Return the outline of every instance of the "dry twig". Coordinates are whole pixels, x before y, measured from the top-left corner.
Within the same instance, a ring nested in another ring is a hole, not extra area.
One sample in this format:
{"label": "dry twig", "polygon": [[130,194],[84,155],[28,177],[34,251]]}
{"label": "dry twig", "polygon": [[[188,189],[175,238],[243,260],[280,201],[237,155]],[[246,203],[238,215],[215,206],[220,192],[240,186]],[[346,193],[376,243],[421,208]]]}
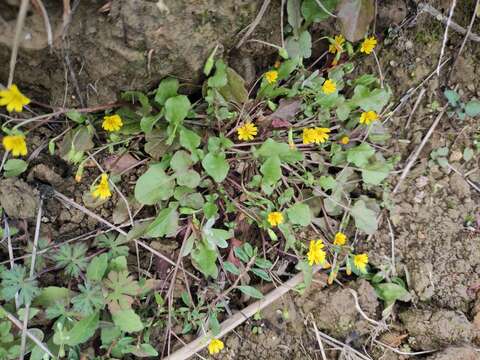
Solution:
{"label": "dry twig", "polygon": [[442,61],[442,58],[445,50],[446,44],[448,37],[448,32],[453,14],[456,6],[456,0],[453,0],[450,9],[449,16],[447,21],[443,40],[441,50],[439,57],[437,68],[436,70],[437,76],[440,76],[440,69]]}

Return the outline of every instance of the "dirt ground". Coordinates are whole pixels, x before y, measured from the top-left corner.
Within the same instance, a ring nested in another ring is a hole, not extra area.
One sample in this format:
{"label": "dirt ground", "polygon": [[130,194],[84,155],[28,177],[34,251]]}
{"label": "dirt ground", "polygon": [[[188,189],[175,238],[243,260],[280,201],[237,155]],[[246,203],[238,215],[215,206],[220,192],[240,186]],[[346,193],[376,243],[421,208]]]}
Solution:
{"label": "dirt ground", "polygon": [[[406,279],[414,301],[396,305],[392,317],[387,321],[388,329],[368,322],[358,311],[349,288],[357,289],[360,307],[370,319],[380,320],[383,307],[370,284],[364,280],[348,281],[328,287],[322,275],[318,276],[316,285],[303,295],[289,294],[262,313],[262,320],[249,322],[226,338],[227,354],[218,358],[271,360],[276,359],[323,359],[312,323],[313,318],[319,330],[341,342],[334,346],[324,343],[326,359],[361,359],[351,350],[365,351],[374,359],[390,360],[414,358],[425,358],[439,360],[480,360],[480,295],[477,290],[480,284],[480,193],[467,183],[461,174],[466,174],[475,185],[480,185],[479,159],[475,158],[467,162],[461,158],[464,148],[473,146],[472,142],[480,130],[478,120],[459,120],[445,115],[398,192],[389,196],[389,219],[383,219],[381,228],[374,236],[360,242],[361,249],[369,253],[372,264],[379,268],[392,262],[392,246],[396,273]],[[378,55],[385,82],[392,87],[397,101],[427,78],[436,68],[443,38],[444,26],[429,14],[413,14],[407,3],[387,1],[380,9],[377,35],[383,31],[384,37]],[[392,149],[392,154],[400,154],[402,159],[397,166],[397,174],[391,177],[388,192],[394,188],[409,157],[421,142],[436,116],[432,109],[436,102],[444,105],[443,91],[451,65],[451,61],[441,69],[441,77],[434,76],[423,84],[425,92],[413,114],[409,128],[404,127],[419,96],[420,89],[411,96],[403,107],[385,122],[393,135],[387,147]],[[451,86],[457,88],[463,99],[479,98],[480,90],[477,75],[480,71],[480,49],[478,43],[468,42],[452,74]],[[430,152],[441,147],[449,147],[449,163],[458,173],[451,169],[445,169],[430,161]],[[450,32],[444,58],[454,57],[463,39],[459,33]],[[471,15],[465,12],[473,8],[473,2],[466,1],[453,19],[466,28]],[[444,13],[448,12],[450,1],[438,1],[431,4]],[[379,73],[374,60],[365,65],[370,72]],[[259,326],[263,334],[255,335],[252,331]],[[480,23],[473,27],[473,32],[480,33]],[[287,320],[283,315],[286,311],[289,315]],[[401,351],[391,351],[388,346]],[[381,27],[390,24],[389,28]]]}

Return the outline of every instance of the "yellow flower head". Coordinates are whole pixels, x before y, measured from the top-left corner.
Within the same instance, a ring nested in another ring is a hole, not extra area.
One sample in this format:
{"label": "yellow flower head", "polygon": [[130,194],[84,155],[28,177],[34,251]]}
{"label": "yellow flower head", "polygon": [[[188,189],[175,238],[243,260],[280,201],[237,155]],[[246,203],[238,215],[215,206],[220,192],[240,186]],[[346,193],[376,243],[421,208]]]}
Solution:
{"label": "yellow flower head", "polygon": [[368,263],[368,255],[366,254],[359,254],[354,256],[353,258],[354,266],[362,272],[366,272],[366,267]]}
{"label": "yellow flower head", "polygon": [[345,42],[345,38],[341,34],[334,37],[334,41],[329,46],[329,52],[333,54],[334,54],[343,50],[343,45]]}
{"label": "yellow flower head", "polygon": [[276,70],[272,70],[267,72],[266,72],[264,76],[265,76],[266,81],[270,84],[272,84],[276,82],[278,77],[278,72]]}
{"label": "yellow flower head", "polygon": [[326,252],[323,250],[324,246],[322,240],[314,240],[310,242],[309,251],[307,254],[308,262],[309,260],[309,265],[320,265],[324,263],[325,261],[326,256]]}
{"label": "yellow flower head", "polygon": [[270,212],[268,215],[267,219],[271,226],[274,227],[275,227],[283,223],[284,222],[284,218],[282,213],[280,212]]}
{"label": "yellow flower head", "polygon": [[120,130],[120,129],[123,125],[122,119],[119,115],[115,114],[116,115],[108,116],[104,116],[104,119],[102,125],[103,129],[111,132]]}
{"label": "yellow flower head", "polygon": [[27,148],[25,140],[25,136],[21,135],[9,135],[3,137],[3,146],[6,151],[10,151],[14,157],[23,156],[27,155]]}
{"label": "yellow flower head", "polygon": [[224,344],[221,340],[214,338],[210,341],[210,342],[208,346],[208,350],[211,355],[219,353],[220,351],[224,349]]}
{"label": "yellow flower head", "polygon": [[0,106],[6,106],[8,112],[21,112],[24,106],[28,105],[30,103],[30,99],[23,95],[20,91],[16,85],[12,84],[9,88],[4,90],[0,90]]}
{"label": "yellow flower head", "polygon": [[334,245],[342,246],[345,245],[347,238],[345,234],[341,232],[337,232],[334,239]]}
{"label": "yellow flower head", "polygon": [[238,137],[239,140],[248,141],[253,140],[256,135],[257,135],[258,131],[257,127],[252,123],[251,122],[247,122],[242,126],[237,129]]}
{"label": "yellow flower head", "polygon": [[108,180],[108,176],[107,174],[103,174],[102,173],[101,178],[99,185],[96,186],[92,193],[93,197],[96,198],[105,199],[111,196],[111,193]]}
{"label": "yellow flower head", "polygon": [[362,112],[362,113],[359,120],[360,124],[369,125],[373,122],[379,119],[378,114],[374,111],[368,111],[366,112]]}
{"label": "yellow flower head", "polygon": [[368,54],[372,53],[377,43],[377,41],[374,36],[365,38],[361,45],[360,51],[363,53]]}
{"label": "yellow flower head", "polygon": [[315,143],[317,144],[326,142],[328,140],[330,131],[332,131],[328,128],[305,128],[304,127],[302,136],[303,140],[303,144],[308,144]]}
{"label": "yellow flower head", "polygon": [[342,136],[340,139],[340,143],[344,145],[346,145],[350,142],[350,138],[347,136]]}
{"label": "yellow flower head", "polygon": [[336,86],[335,82],[329,79],[328,79],[323,83],[322,87],[322,91],[327,95],[334,93],[336,90]]}

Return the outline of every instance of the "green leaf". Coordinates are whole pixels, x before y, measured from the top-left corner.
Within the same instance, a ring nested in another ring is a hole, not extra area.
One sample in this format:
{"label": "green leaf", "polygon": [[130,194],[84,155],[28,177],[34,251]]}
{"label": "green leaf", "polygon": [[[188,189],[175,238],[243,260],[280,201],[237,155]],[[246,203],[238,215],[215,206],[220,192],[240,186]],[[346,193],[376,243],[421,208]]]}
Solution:
{"label": "green leaf", "polygon": [[264,162],[260,168],[260,172],[262,173],[263,177],[262,182],[267,185],[273,187],[281,177],[282,173],[281,168],[281,162],[278,156],[273,155]]}
{"label": "green leaf", "polygon": [[142,117],[141,121],[140,122],[140,127],[144,133],[151,133],[153,129],[153,127],[158,121],[161,117],[161,113],[160,113],[156,115],[149,115]]}
{"label": "green leaf", "polygon": [[264,298],[263,297],[263,295],[260,291],[253,287],[245,285],[244,285],[236,287],[241,291],[241,292],[253,298],[260,299]]}
{"label": "green leaf", "polygon": [[37,280],[31,279],[24,267],[20,265],[15,265],[10,269],[1,271],[0,276],[2,279],[0,294],[0,298],[6,301],[9,301],[14,299],[18,299],[18,304],[21,305],[30,303],[40,292],[40,290],[37,286],[38,284]]}
{"label": "green leaf", "polygon": [[20,159],[9,159],[4,165],[4,176],[7,177],[12,177],[17,176],[24,172],[27,168],[29,164],[25,161]]}
{"label": "green leaf", "polygon": [[355,220],[355,224],[358,229],[363,231],[367,234],[370,235],[376,232],[378,226],[377,221],[377,214],[372,210],[367,207],[365,201],[359,199],[354,205],[351,210],[351,214]]}
{"label": "green leaf", "polygon": [[262,145],[257,151],[256,154],[261,157],[265,158],[269,158],[273,155],[279,156],[280,160],[284,161],[288,163],[292,163],[303,160],[303,154],[296,149],[291,149],[287,143],[279,143],[269,137]]}
{"label": "green leaf", "polygon": [[400,301],[407,302],[411,300],[411,294],[403,287],[397,284],[393,283],[383,283],[374,285],[377,294],[383,301],[390,302],[398,300]]}
{"label": "green leaf", "polygon": [[370,184],[374,185],[378,185],[386,178],[387,178],[392,168],[392,165],[386,162],[377,161],[372,164],[366,165],[362,170],[362,178],[364,182]]}
{"label": "green leaf", "polygon": [[145,205],[152,205],[157,203],[162,200],[167,200],[172,196],[175,184],[174,179],[166,174],[163,169],[161,164],[154,164],[138,179],[135,188],[135,197],[138,202]]}
{"label": "green leaf", "polygon": [[354,90],[354,94],[351,101],[355,106],[359,106],[362,110],[366,111],[370,111],[372,110],[380,113],[384,106],[388,103],[390,96],[390,92],[384,89],[377,88],[372,91],[369,90],[369,88],[363,85],[357,85]]}
{"label": "green leaf", "polygon": [[220,183],[225,179],[228,174],[230,167],[228,163],[225,158],[225,154],[223,153],[218,154],[214,154],[210,152],[206,155],[202,161],[202,165],[208,175],[212,177],[216,182]]}
{"label": "green leaf", "polygon": [[108,258],[109,260],[108,254],[104,253],[93,258],[87,268],[87,279],[91,281],[101,281],[106,271],[108,264]]}
{"label": "green leaf", "polygon": [[[95,313],[75,323],[71,330],[67,331],[65,335],[67,340],[66,339],[65,344],[71,346],[75,346],[83,343],[90,339],[94,334],[99,324],[99,313]],[[61,345],[55,342],[55,335],[54,337],[54,341],[57,345]]]}
{"label": "green leaf", "polygon": [[474,154],[474,151],[470,148],[465,148],[463,152],[463,158],[465,161],[469,161],[473,158]]}
{"label": "green leaf", "polygon": [[208,86],[211,87],[216,88],[220,88],[226,85],[227,85],[228,80],[227,79],[226,67],[225,63],[221,60],[217,60],[215,64],[216,71],[215,72],[214,76],[210,77],[208,80]]}
{"label": "green leaf", "polygon": [[270,276],[267,271],[260,269],[256,268],[252,268],[251,271],[253,273],[257,276],[266,281],[272,281],[271,277]]}
{"label": "green leaf", "polygon": [[112,318],[115,325],[119,327],[122,331],[129,332],[137,332],[143,330],[144,326],[139,316],[131,309],[123,309],[125,310],[120,310],[112,314]]}
{"label": "green leaf", "polygon": [[41,306],[46,308],[58,302],[60,302],[66,305],[70,300],[72,293],[68,288],[61,287],[50,286],[42,288],[40,293],[35,299],[33,303],[34,306]]}
{"label": "green leaf", "polygon": [[171,237],[175,235],[178,230],[178,226],[179,216],[176,207],[169,207],[161,210],[158,214],[156,218],[149,226],[146,231],[146,235],[152,237]]}
{"label": "green leaf", "polygon": [[187,96],[183,95],[178,95],[170,98],[165,102],[165,117],[168,122],[175,125],[180,125],[187,116],[190,110],[191,104]]}
{"label": "green leaf", "polygon": [[286,211],[289,219],[292,224],[294,224],[304,226],[308,226],[311,222],[311,214],[310,209],[308,205],[304,203],[297,203],[291,207]]}
{"label": "green leaf", "polygon": [[183,173],[189,169],[193,164],[193,162],[189,153],[183,150],[178,150],[180,151],[176,151],[170,161],[170,166],[175,172],[179,173]]}
{"label": "green leaf", "polygon": [[367,143],[363,143],[347,150],[347,161],[352,163],[359,167],[363,167],[368,164],[369,159],[375,152],[373,148]]}
{"label": "green leaf", "polygon": [[341,0],[338,9],[337,17],[341,25],[342,33],[348,41],[355,42],[363,39],[367,32],[370,24],[373,19],[375,11],[374,0]]}
{"label": "green leaf", "polygon": [[336,187],[336,183],[335,179],[331,176],[321,176],[319,180],[319,183],[321,187],[325,190],[330,190]]}
{"label": "green leaf", "polygon": [[65,115],[71,120],[79,124],[81,124],[85,122],[85,116],[79,112],[75,110],[71,110],[67,112],[66,113]]}
{"label": "green leaf", "polygon": [[176,174],[176,180],[178,185],[181,186],[186,186],[192,189],[194,189],[200,184],[201,178],[199,174],[195,170],[191,170],[191,169],[186,171],[181,174]]}
{"label": "green leaf", "polygon": [[468,116],[473,117],[480,115],[480,101],[476,100],[472,100],[468,102],[465,107],[465,112]]}
{"label": "green leaf", "polygon": [[240,275],[241,271],[232,263],[228,261],[225,261],[223,264],[226,271],[227,271],[235,275]]}
{"label": "green leaf", "polygon": [[224,97],[226,101],[232,101],[238,103],[245,103],[248,99],[248,90],[246,89],[245,80],[234,70],[229,67],[228,66],[226,70],[227,76],[227,85],[219,89],[220,94]]}
{"label": "green leaf", "polygon": [[459,94],[454,90],[452,90],[448,89],[444,91],[444,95],[451,106],[456,107],[458,102],[459,102],[460,98]]}
{"label": "green leaf", "polygon": [[214,49],[211,53],[207,59],[206,63],[205,63],[203,71],[206,76],[209,76],[212,69],[213,69],[214,63],[214,59],[216,52],[218,48],[218,45],[216,45]]}
{"label": "green leaf", "polygon": [[201,137],[196,133],[195,132],[184,127],[180,130],[180,142],[181,146],[185,148],[191,152],[192,154],[196,152],[196,150],[200,144],[201,142]]}
{"label": "green leaf", "polygon": [[300,11],[300,0],[287,0],[287,19],[295,34],[297,35],[300,28],[303,20]]}
{"label": "green leaf", "polygon": [[123,353],[130,353],[135,356],[138,357],[154,357],[158,356],[158,352],[151,345],[147,343],[144,343],[137,346],[138,345],[128,345],[125,350],[127,350]]}
{"label": "green leaf", "polygon": [[[302,2],[301,11],[303,16],[306,22],[319,22],[327,19],[331,16],[327,13],[318,5],[317,0],[305,0]],[[334,12],[337,4],[337,0],[320,0],[325,9],[327,9],[330,13]]]}
{"label": "green leaf", "polygon": [[216,263],[217,257],[218,255],[216,250],[210,248],[204,241],[200,241],[192,252],[191,256],[193,265],[200,271],[204,274],[205,277],[211,276],[212,278],[216,279],[218,275],[218,271]]}
{"label": "green leaf", "polygon": [[164,105],[167,100],[172,97],[176,96],[179,87],[179,83],[177,79],[171,78],[166,78],[160,82],[155,95],[155,100],[158,104],[163,105]]}

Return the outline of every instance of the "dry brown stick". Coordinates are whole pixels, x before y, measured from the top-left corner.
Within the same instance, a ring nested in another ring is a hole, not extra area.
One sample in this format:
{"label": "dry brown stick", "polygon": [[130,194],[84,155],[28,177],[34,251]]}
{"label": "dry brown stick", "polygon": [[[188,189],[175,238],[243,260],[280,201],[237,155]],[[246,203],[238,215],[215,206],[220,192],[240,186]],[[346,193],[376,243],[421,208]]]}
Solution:
{"label": "dry brown stick", "polygon": [[10,65],[8,81],[7,87],[12,86],[15,69],[17,57],[21,39],[22,31],[24,23],[27,13],[29,2],[29,0],[22,0],[19,11],[16,24],[15,33],[10,61]]}
{"label": "dry brown stick", "polygon": [[[33,243],[32,250],[32,256],[31,260],[29,278],[33,279],[35,271],[35,267],[37,252],[38,243],[40,235],[40,229],[41,223],[43,202],[42,198],[40,198],[37,215],[36,224]],[[29,316],[31,301],[30,301],[25,305],[23,323],[23,328],[21,336],[21,340],[20,355],[19,359],[22,360],[24,359],[28,326]]]}
{"label": "dry brown stick", "polygon": [[452,0],[452,4],[450,8],[449,15],[446,25],[445,31],[442,43],[441,51],[439,57],[437,68],[436,70],[437,76],[440,76],[440,71],[442,60],[443,55],[445,50],[446,44],[448,37],[448,32],[456,4],[456,0]]}
{"label": "dry brown stick", "polygon": [[[220,333],[215,337],[220,338],[224,336],[241,324],[256,313],[266,307],[303,281],[303,273],[299,273],[285,283],[269,293],[262,299],[255,302],[223,322],[220,327]],[[163,360],[182,360],[186,359],[205,348],[213,336],[211,332],[208,333],[198,338],[184,347],[178,350]],[[323,266],[313,266],[312,273],[314,274],[321,270]]]}
{"label": "dry brown stick", "polygon": [[45,28],[47,35],[47,43],[50,48],[52,48],[53,42],[53,38],[51,25],[48,14],[42,0],[32,0],[34,5],[36,5],[41,13],[44,20]]}
{"label": "dry brown stick", "polygon": [[171,340],[171,309],[173,306],[173,293],[175,288],[176,280],[177,275],[183,255],[184,248],[190,234],[192,225],[189,223],[187,226],[182,243],[174,269],[171,282],[169,288],[167,292],[168,304],[168,327],[167,325],[168,332],[167,343],[168,341],[167,350],[167,354],[171,353],[170,352]]}
{"label": "dry brown stick", "polygon": [[448,106],[444,106],[443,108],[437,116],[421,143],[413,154],[409,161],[403,170],[399,180],[392,193],[395,194],[399,189],[404,180],[410,171],[410,170],[417,159],[420,153],[430,138],[438,124],[442,118]]}
{"label": "dry brown stick", "polygon": [[410,114],[406,123],[405,128],[406,129],[408,128],[411,122],[413,115],[414,114],[422,99],[426,91],[425,88],[422,87],[419,95],[418,96],[413,108]]}
{"label": "dry brown stick", "polygon": [[455,67],[462,52],[465,46],[470,34],[471,34],[474,23],[477,16],[477,11],[479,7],[480,1],[480,0],[476,0],[476,1],[472,16],[464,38],[458,52],[455,57],[455,59],[451,67],[447,77],[447,83],[448,83]]}
{"label": "dry brown stick", "polygon": [[264,0],[264,1],[259,11],[259,12],[254,20],[248,27],[248,29],[236,46],[236,48],[240,48],[248,37],[251,35],[260,22],[263,16],[269,5],[271,0]]}

